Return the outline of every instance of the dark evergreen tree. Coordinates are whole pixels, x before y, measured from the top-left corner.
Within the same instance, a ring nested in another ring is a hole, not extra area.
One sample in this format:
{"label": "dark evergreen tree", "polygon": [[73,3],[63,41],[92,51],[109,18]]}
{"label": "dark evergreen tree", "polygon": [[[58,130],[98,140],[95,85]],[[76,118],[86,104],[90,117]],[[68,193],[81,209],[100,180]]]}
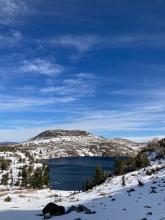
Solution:
{"label": "dark evergreen tree", "polygon": [[14,185],[16,186],[20,186],[20,180],[18,179]]}
{"label": "dark evergreen tree", "polygon": [[43,168],[42,166],[43,172],[43,184],[44,186],[48,186],[49,184],[49,169],[48,165],[43,164]]}
{"label": "dark evergreen tree", "polygon": [[90,189],[92,189],[95,185],[94,181],[91,179],[87,179],[87,181],[86,181],[84,190],[87,191]]}
{"label": "dark evergreen tree", "polygon": [[4,158],[0,158],[0,168],[2,171],[3,173],[4,170],[8,170],[10,166],[12,161]]}
{"label": "dark evergreen tree", "polygon": [[3,185],[7,185],[8,183],[9,177],[9,173],[4,174],[2,175],[1,184]]}
{"label": "dark evergreen tree", "polygon": [[125,174],[125,167],[126,165],[124,160],[117,160],[115,164],[114,174],[115,173],[117,175],[121,175]]}
{"label": "dark evergreen tree", "polygon": [[139,152],[137,156],[136,157],[136,167],[138,168],[142,168],[150,165],[150,162],[146,154],[147,153]]}
{"label": "dark evergreen tree", "polygon": [[25,187],[28,185],[28,177],[27,170],[27,166],[26,165],[22,167],[22,186]]}
{"label": "dark evergreen tree", "polygon": [[103,183],[105,180],[105,176],[104,172],[100,166],[98,164],[95,169],[95,173],[94,180],[97,185]]}
{"label": "dark evergreen tree", "polygon": [[126,186],[125,177],[123,174],[122,179],[122,185],[123,187]]}

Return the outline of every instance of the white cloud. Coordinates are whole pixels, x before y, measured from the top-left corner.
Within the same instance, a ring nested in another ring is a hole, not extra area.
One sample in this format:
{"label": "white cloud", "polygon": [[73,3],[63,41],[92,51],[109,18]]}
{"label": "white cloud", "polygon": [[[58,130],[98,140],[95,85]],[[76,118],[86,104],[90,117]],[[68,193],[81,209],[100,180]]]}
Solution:
{"label": "white cloud", "polygon": [[135,33],[131,34],[119,35],[113,36],[115,35],[109,36],[101,36],[92,34],[78,35],[66,35],[45,40],[44,42],[47,43],[49,42],[52,45],[56,46],[60,46],[68,48],[75,48],[80,54],[88,51],[101,49],[108,48],[114,48],[135,47],[164,47],[165,45],[165,33],[150,34],[146,33],[139,33],[133,34]]}
{"label": "white cloud", "polygon": [[[46,126],[43,122],[37,125],[37,120],[31,121],[30,126],[24,121],[21,125],[21,121],[18,128],[14,128],[9,130],[1,129],[0,136],[0,140],[5,140],[2,138],[9,138],[6,140],[16,140],[13,134],[19,134],[18,140],[25,140],[35,135],[41,131],[48,129],[58,129],[56,128],[65,129],[77,129],[90,131],[94,133],[97,132],[97,134],[105,132],[109,132],[110,136],[112,136],[112,132],[116,131],[125,133],[131,132],[131,133],[135,132],[135,134],[139,132],[151,132],[153,133],[164,132],[165,130],[164,116],[165,106],[161,106],[156,108],[152,108],[152,104],[151,106],[144,107],[135,108],[137,109],[118,111],[90,111],[85,113],[83,108],[82,113],[86,115],[84,117],[74,118],[73,117],[69,120],[64,118],[63,122],[59,123],[55,122],[46,122]],[[53,99],[45,99],[39,100],[35,99],[31,100],[26,100],[22,98],[18,101],[14,101],[13,105],[11,104],[10,108],[20,109],[20,107],[32,107],[32,105],[37,107],[41,105],[53,103],[59,101],[66,102],[72,100],[66,99],[59,100]],[[149,140],[156,136],[163,137],[159,135],[145,136],[138,135],[136,136],[127,136],[121,135],[121,137],[131,139],[140,142]],[[3,111],[3,104],[0,107]],[[40,111],[40,109],[36,108],[36,110]],[[56,111],[54,108],[52,111]],[[65,109],[66,112],[69,109]],[[0,101],[2,103],[3,103],[1,99]],[[58,108],[57,112],[60,110]],[[8,101],[11,102],[11,100]]]}
{"label": "white cloud", "polygon": [[152,139],[156,138],[160,139],[165,138],[165,135],[157,135],[153,136],[141,136],[129,137],[125,136],[127,137],[121,137],[123,138],[137,142],[142,143],[142,142],[147,143],[149,141],[154,140]]}
{"label": "white cloud", "polygon": [[95,79],[96,77],[94,73],[85,73],[84,72],[76,74],[76,77],[83,79]]}
{"label": "white cloud", "polygon": [[2,35],[1,33],[0,38],[0,47],[4,47],[8,46],[6,47],[17,45],[19,44],[19,46],[21,42],[23,38],[23,37],[21,32],[16,30],[11,30],[9,34],[4,35],[4,34]]}
{"label": "white cloud", "polygon": [[72,47],[76,48],[79,52],[85,52],[89,50],[95,46],[101,43],[104,39],[102,37],[95,35],[87,35],[79,36],[68,35],[64,36],[51,39],[50,42],[51,43],[55,45],[60,45],[66,47]]}
{"label": "white cloud", "polygon": [[10,79],[13,77],[17,78],[18,77],[22,76],[27,77],[25,76],[29,74],[36,75],[44,75],[50,78],[51,77],[55,77],[62,73],[65,69],[62,65],[58,64],[54,58],[43,57],[31,58],[29,59],[25,58],[23,54],[19,54],[15,53],[10,55],[5,56],[1,56],[0,63],[0,75],[1,77]]}
{"label": "white cloud", "polygon": [[44,106],[51,105],[59,103],[67,103],[75,101],[75,99],[74,98],[69,96],[57,97],[47,97],[43,98],[31,97],[21,97],[5,95],[0,95],[0,111],[21,111],[29,109],[32,109],[38,107],[38,106],[42,107]]}
{"label": "white cloud", "polygon": [[93,131],[107,131],[111,132],[116,131],[120,131],[124,132],[129,131],[165,131],[165,124],[163,123],[164,117],[165,106],[158,109],[148,108],[148,109],[140,107],[136,109],[119,111],[101,111],[99,112],[95,111],[88,113],[86,113],[86,116],[73,120],[69,123],[56,125],[57,126],[69,129],[83,129]]}
{"label": "white cloud", "polygon": [[107,92],[112,95],[129,96],[130,96],[147,97],[152,98],[156,97],[160,99],[165,97],[165,92],[164,88],[151,88],[147,87],[149,88],[145,88],[129,89],[114,90],[110,92]]}
{"label": "white cloud", "polygon": [[29,9],[27,4],[27,0],[0,0],[0,24],[10,25],[15,23],[18,19],[19,18],[27,12],[28,12],[28,8]]}
{"label": "white cloud", "polygon": [[76,98],[79,98],[84,96],[93,94],[95,91],[95,87],[94,85],[95,83],[93,79],[94,79],[94,74],[82,73],[74,75],[74,77],[66,79],[62,81],[60,86],[54,86],[44,87],[40,89],[40,92],[45,93],[49,93],[61,95],[69,95]]}
{"label": "white cloud", "polygon": [[165,46],[165,33],[149,34],[151,33],[137,33],[135,34],[130,34],[118,36],[110,36],[106,38],[105,39],[103,43],[104,43],[104,47],[106,46],[110,48],[113,47],[111,48],[118,47],[116,48],[127,47],[158,47]]}
{"label": "white cloud", "polygon": [[20,72],[23,73],[29,73],[40,74],[50,76],[56,76],[64,71],[64,68],[60,65],[47,59],[45,59],[37,58],[37,59],[30,61],[27,60],[23,62],[22,66],[20,68]]}

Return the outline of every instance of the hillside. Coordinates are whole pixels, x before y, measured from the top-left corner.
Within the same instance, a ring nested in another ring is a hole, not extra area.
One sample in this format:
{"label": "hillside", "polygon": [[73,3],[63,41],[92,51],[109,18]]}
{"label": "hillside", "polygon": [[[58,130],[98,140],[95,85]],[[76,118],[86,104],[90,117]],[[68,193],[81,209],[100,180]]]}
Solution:
{"label": "hillside", "polygon": [[48,158],[66,157],[71,156],[132,156],[136,155],[138,151],[145,147],[145,144],[141,144],[131,141],[123,139],[110,139],[93,135],[85,131],[73,130],[47,130],[25,142],[17,146],[28,149],[31,153],[36,155],[36,157],[45,159]]}
{"label": "hillside", "polygon": [[[85,205],[85,206],[96,213],[92,214],[78,213],[74,211],[66,215],[53,217],[50,219],[63,220],[93,220],[109,220],[113,219],[120,220],[163,220],[165,219],[165,165],[164,145],[164,141],[159,142],[155,149],[151,146],[150,151],[146,151],[151,164],[144,168],[125,174],[125,186],[123,186],[123,176],[114,176],[107,179],[106,182],[86,192],[82,192],[78,193],[45,189],[37,191],[31,190],[26,190],[0,191],[0,201],[1,205],[0,210],[0,219],[9,220],[17,219],[18,220],[25,219],[38,220],[43,218],[40,215],[44,206],[49,202],[55,202],[56,204],[64,206],[66,211],[71,206]],[[5,202],[4,200],[6,196],[10,196],[12,200],[9,202]],[[144,184],[139,185],[139,180]]]}
{"label": "hillside", "polygon": [[[101,137],[95,136],[85,131],[80,131],[76,130],[72,131],[64,130],[55,130],[51,131],[45,131],[33,138],[21,144],[10,145],[8,146],[5,145],[0,148],[0,190],[7,189],[9,186],[17,190],[21,185],[23,173],[27,172],[26,175],[30,175],[28,184],[34,184],[35,172],[46,172],[43,166],[42,162],[46,159],[53,158],[65,157],[94,156],[133,156],[137,154],[137,152],[144,148],[145,145],[137,144],[131,141],[123,139],[108,139]],[[40,167],[40,171],[36,171],[39,169]]]}

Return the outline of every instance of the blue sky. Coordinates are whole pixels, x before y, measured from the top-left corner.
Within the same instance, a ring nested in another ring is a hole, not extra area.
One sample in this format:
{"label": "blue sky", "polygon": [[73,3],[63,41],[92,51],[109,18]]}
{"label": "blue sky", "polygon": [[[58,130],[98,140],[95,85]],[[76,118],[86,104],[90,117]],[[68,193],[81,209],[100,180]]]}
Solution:
{"label": "blue sky", "polygon": [[151,137],[164,135],[165,127],[165,55],[165,1],[159,0],[81,0],[0,0],[0,122],[0,141],[23,141],[46,129],[54,129],[58,128],[87,130],[95,134],[110,137],[126,137],[138,140],[145,140]]}

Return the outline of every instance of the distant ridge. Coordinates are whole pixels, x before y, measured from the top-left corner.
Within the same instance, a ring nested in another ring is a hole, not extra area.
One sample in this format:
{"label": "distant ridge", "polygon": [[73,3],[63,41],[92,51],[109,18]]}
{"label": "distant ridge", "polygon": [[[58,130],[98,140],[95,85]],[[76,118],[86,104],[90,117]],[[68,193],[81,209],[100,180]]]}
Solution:
{"label": "distant ridge", "polygon": [[77,136],[81,136],[85,137],[90,135],[91,134],[85,131],[75,130],[67,130],[57,129],[55,130],[47,130],[32,138],[29,140],[31,141],[43,139],[50,139],[60,137],[68,136],[68,137],[72,136],[79,137]]}
{"label": "distant ridge", "polygon": [[5,146],[9,146],[14,145],[19,143],[17,142],[0,142],[0,147],[3,146],[4,147]]}
{"label": "distant ridge", "polygon": [[27,149],[39,156],[37,157],[44,159],[50,158],[69,157],[92,156],[118,156],[116,157],[125,156],[134,156],[142,149],[147,145],[141,144],[126,139],[114,138],[115,139],[105,138],[100,136],[96,136],[86,131],[76,130],[67,130],[57,129],[55,130],[48,130],[44,131],[36,136],[20,144],[19,143],[19,147]]}

